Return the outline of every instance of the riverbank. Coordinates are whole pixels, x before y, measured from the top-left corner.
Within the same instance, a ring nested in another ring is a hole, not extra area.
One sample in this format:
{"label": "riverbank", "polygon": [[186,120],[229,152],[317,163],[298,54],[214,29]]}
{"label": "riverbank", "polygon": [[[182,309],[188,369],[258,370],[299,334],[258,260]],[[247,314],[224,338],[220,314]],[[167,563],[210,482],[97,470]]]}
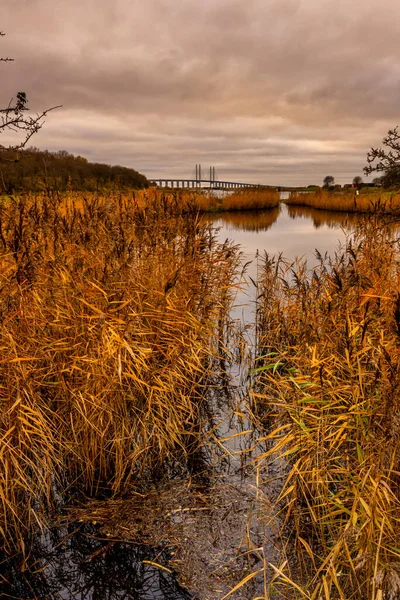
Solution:
{"label": "riverbank", "polygon": [[195,201],[196,206],[200,212],[204,213],[244,211],[255,210],[261,211],[262,210],[277,208],[280,203],[280,195],[276,190],[262,189],[257,189],[249,190],[245,190],[219,194],[219,195],[212,192],[199,194]]}
{"label": "riverbank", "polygon": [[377,212],[391,214],[400,214],[400,192],[385,192],[381,190],[371,193],[366,187],[357,195],[355,189],[348,192],[332,192],[321,189],[315,192],[299,193],[292,193],[284,202],[290,206],[308,206],[320,210],[324,210],[359,213],[373,213]]}

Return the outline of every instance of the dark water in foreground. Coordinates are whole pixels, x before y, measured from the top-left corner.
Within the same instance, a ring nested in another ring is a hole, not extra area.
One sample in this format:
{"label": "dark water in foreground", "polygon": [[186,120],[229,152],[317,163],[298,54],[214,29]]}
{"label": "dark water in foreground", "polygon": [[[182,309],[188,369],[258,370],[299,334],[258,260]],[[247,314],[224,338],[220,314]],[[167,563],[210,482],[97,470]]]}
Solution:
{"label": "dark water in foreground", "polygon": [[27,559],[24,572],[20,572],[18,562],[11,559],[4,561],[0,567],[0,598],[39,600],[163,600],[190,600],[190,596],[177,583],[173,574],[152,565],[148,562],[165,563],[167,559],[161,551],[129,543],[116,542],[102,538],[95,526],[88,524],[82,525],[75,524],[50,532],[36,541],[36,545]]}
{"label": "dark water in foreground", "polygon": [[[95,526],[74,524],[45,535],[32,549],[23,573],[19,572],[13,561],[8,559],[0,564],[0,598],[66,600],[189,600],[191,596],[176,583],[175,575],[148,563],[168,564],[168,557],[160,550],[102,538]],[[280,208],[261,212],[229,213],[207,217],[218,230],[218,238],[222,241],[229,239],[240,246],[243,252],[243,263],[250,261],[243,279],[242,291],[238,293],[233,318],[241,320],[246,324],[254,321],[254,303],[256,292],[250,278],[257,280],[259,255],[267,251],[269,255],[282,253],[287,260],[294,260],[297,256],[307,258],[309,269],[316,265],[315,251],[331,254],[345,241],[346,233],[351,231],[363,216],[320,211],[302,207],[287,207],[282,204]],[[235,426],[231,422],[221,434],[232,433]]]}

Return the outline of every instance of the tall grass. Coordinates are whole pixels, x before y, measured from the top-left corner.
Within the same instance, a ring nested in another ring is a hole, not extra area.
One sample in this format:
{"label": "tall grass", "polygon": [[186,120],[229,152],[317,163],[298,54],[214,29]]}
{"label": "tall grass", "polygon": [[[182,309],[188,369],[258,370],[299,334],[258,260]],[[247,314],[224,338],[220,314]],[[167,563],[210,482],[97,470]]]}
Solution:
{"label": "tall grass", "polygon": [[276,208],[280,205],[279,193],[275,190],[265,189],[244,189],[217,195],[213,192],[205,193],[200,193],[195,196],[195,203],[200,212],[242,211],[249,210],[260,210]]}
{"label": "tall grass", "polygon": [[141,474],[151,479],[161,468],[182,466],[200,442],[205,384],[218,350],[216,326],[226,312],[230,301],[230,285],[238,260],[236,250],[229,245],[218,245],[209,226],[199,223],[196,211],[188,209],[183,217],[174,200],[159,192],[136,197],[116,195],[87,197],[72,195],[63,197],[25,196],[3,199],[0,208],[0,539],[9,550],[16,546],[23,551],[26,534],[37,524],[42,525],[54,506],[55,496],[71,488],[95,495],[101,487],[118,494],[131,482],[139,484]]}
{"label": "tall grass", "polygon": [[321,189],[312,193],[292,193],[285,203],[289,205],[300,205],[309,206],[317,209],[349,212],[370,213],[376,212],[391,213],[400,213],[400,194],[395,192],[391,193],[385,192],[366,192],[356,196],[355,191],[343,192],[331,192]]}
{"label": "tall grass", "polygon": [[303,572],[296,580],[303,590],[293,587],[293,596],[317,599],[394,599],[400,597],[400,444],[400,249],[398,241],[392,239],[389,230],[374,217],[356,231],[354,239],[328,263],[320,257],[320,265],[309,273],[304,262],[294,265],[266,256],[260,286],[259,324],[260,330],[260,351],[263,357],[258,360],[258,387],[254,393],[254,400],[264,418],[267,439],[271,441],[271,449],[258,459],[265,467],[270,461],[281,460],[286,464],[286,480],[277,505],[290,525],[293,543]]}
{"label": "tall grass", "polygon": [[278,208],[280,201],[279,193],[275,189],[261,188],[238,189],[233,191],[211,190],[167,189],[150,188],[145,190],[136,191],[134,194],[135,203],[142,208],[149,204],[151,205],[155,202],[161,202],[176,214],[184,214],[192,212],[206,213],[261,210]]}

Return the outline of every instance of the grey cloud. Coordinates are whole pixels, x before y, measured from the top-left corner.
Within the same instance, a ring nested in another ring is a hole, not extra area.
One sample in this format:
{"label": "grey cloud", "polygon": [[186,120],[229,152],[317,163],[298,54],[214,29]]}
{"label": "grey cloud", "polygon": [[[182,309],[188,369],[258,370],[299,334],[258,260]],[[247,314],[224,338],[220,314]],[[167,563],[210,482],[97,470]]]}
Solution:
{"label": "grey cloud", "polygon": [[14,55],[16,62],[0,66],[3,78],[1,96],[3,105],[14,92],[25,89],[34,110],[61,103],[65,108],[51,115],[35,141],[37,145],[70,150],[104,162],[129,164],[153,176],[170,171],[175,175],[199,161],[217,162],[221,169],[236,173],[239,180],[245,174],[267,183],[304,182],[311,176],[322,179],[326,168],[339,179],[361,172],[368,146],[379,143],[386,130],[397,123],[399,100],[399,51],[397,25],[400,14],[400,2],[388,0],[383,11],[375,0],[289,0],[149,0],[145,3],[138,0],[69,0],[68,5],[60,0],[13,0],[1,25],[8,35],[1,42],[2,54]]}

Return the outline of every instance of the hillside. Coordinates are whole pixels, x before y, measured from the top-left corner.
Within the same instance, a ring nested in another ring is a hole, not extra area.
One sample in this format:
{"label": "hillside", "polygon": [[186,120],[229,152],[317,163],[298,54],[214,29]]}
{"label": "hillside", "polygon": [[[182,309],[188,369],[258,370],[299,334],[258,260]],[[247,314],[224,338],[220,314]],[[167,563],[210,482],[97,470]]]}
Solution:
{"label": "hillside", "polygon": [[32,147],[19,153],[17,158],[14,152],[2,153],[0,164],[0,193],[11,193],[21,191],[64,191],[68,190],[81,191],[104,191],[108,189],[136,189],[148,187],[148,181],[145,176],[130,168],[90,162],[82,156],[75,156],[63,150],[56,152],[42,151],[36,148]]}

